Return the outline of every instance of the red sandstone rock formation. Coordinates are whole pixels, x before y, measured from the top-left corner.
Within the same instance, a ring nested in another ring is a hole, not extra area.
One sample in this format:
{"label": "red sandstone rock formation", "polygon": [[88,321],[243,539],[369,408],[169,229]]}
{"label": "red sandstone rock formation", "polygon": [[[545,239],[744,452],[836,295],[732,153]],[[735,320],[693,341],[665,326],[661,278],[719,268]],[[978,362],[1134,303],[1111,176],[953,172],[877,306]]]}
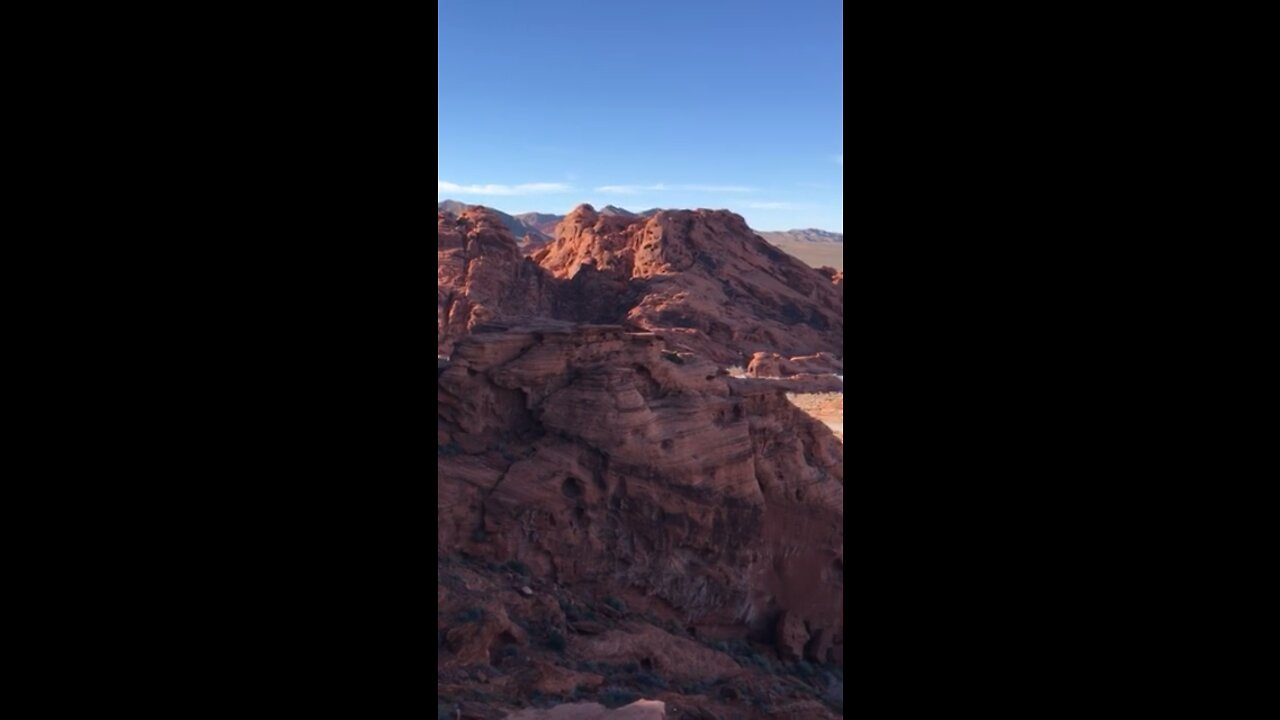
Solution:
{"label": "red sandstone rock formation", "polygon": [[571,279],[585,272],[628,281],[636,296],[624,320],[639,328],[674,331],[687,346],[719,362],[735,362],[754,351],[768,349],[794,355],[824,350],[843,355],[843,295],[822,274],[757,237],[740,216],[726,211],[661,211],[648,218],[598,214],[587,204],[573,210],[557,227],[556,240],[532,257],[558,278]]}
{"label": "red sandstone rock formation", "polygon": [[[513,330],[487,324],[459,341],[438,381],[438,589],[442,698],[484,682],[488,693],[513,696],[597,685],[632,672],[660,677],[669,688],[656,697],[690,708],[715,708],[748,694],[786,717],[833,718],[821,704],[752,678],[756,665],[732,657],[714,642],[742,643],[743,651],[838,668],[843,664],[843,447],[826,428],[789,403],[777,385],[754,379],[732,380],[702,357],[667,351],[660,336],[612,327],[547,323]],[[674,689],[716,679],[727,684],[723,696],[690,695]],[[599,665],[601,670],[562,666],[555,651]],[[765,717],[747,705],[742,717]]]}
{"label": "red sandstone rock formation", "polygon": [[818,353],[813,355],[785,358],[776,353],[757,352],[752,357],[746,369],[746,376],[761,378],[776,378],[806,375],[843,374],[843,363],[830,353]]}
{"label": "red sandstone rock formation", "polygon": [[796,355],[826,351],[843,356],[843,281],[829,282],[830,274],[814,270],[756,237],[740,217],[726,211],[660,211],[650,217],[596,213],[588,206],[579,206],[558,225],[556,241],[526,260],[497,215],[484,208],[471,208],[456,216],[444,210],[438,214],[438,353],[448,354],[454,342],[480,323],[493,319],[534,316],[592,323],[614,323],[666,333],[668,344],[697,352],[721,364],[743,364],[750,353],[763,350]]}
{"label": "red sandstone rock formation", "polygon": [[438,212],[438,354],[448,354],[457,338],[467,333],[476,325],[492,318],[526,315],[543,315],[551,312],[545,274],[524,257],[497,215],[484,208],[474,207],[456,215],[443,211]]}
{"label": "red sandstone rock formation", "polygon": [[569,705],[564,705],[549,709],[534,709],[524,710],[508,716],[507,720],[663,720],[680,716],[667,714],[665,703],[651,700],[641,700],[621,708],[610,710],[596,703],[576,703]]}

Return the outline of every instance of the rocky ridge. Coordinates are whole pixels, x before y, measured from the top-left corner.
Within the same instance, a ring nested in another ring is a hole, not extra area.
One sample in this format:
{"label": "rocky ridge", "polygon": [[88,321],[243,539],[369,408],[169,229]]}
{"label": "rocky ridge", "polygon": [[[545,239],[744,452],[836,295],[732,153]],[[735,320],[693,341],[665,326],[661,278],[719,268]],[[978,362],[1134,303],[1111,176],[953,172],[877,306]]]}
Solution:
{"label": "rocky ridge", "polygon": [[555,240],[531,256],[531,265],[519,262],[520,250],[497,216],[475,207],[456,216],[443,210],[438,215],[439,238],[438,353],[447,354],[452,344],[476,324],[490,319],[535,316],[582,322],[623,324],[635,330],[663,331],[675,348],[693,351],[722,364],[744,364],[751,353],[764,350],[795,356],[819,351],[843,354],[843,278],[810,268],[754,235],[740,216],[724,211],[660,211],[649,218],[599,213],[586,205],[576,208],[557,227]]}
{"label": "rocky ridge", "polygon": [[451,358],[438,366],[438,623],[441,696],[499,707],[519,707],[523,697],[622,705],[642,697],[661,701],[672,717],[828,718],[843,700],[843,446],[828,429],[789,403],[780,389],[758,380],[730,378],[697,354],[672,352],[662,334],[630,332],[623,327],[540,322],[518,326],[482,322],[458,342]]}

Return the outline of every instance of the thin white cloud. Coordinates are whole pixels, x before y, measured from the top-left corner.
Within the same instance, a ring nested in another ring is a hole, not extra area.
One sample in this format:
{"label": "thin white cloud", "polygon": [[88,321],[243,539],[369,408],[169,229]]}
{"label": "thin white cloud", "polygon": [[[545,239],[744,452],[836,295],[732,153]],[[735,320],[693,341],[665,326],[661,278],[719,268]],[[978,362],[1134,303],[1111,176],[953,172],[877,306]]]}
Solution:
{"label": "thin white cloud", "polygon": [[756,191],[752,187],[733,186],[700,185],[687,185],[680,186],[676,189],[700,192],[716,192],[739,193],[747,193]]}
{"label": "thin white cloud", "polygon": [[656,184],[654,185],[608,185],[595,188],[596,192],[615,194],[639,194],[645,192],[654,192],[663,191],[668,188],[662,184]]}
{"label": "thin white cloud", "polygon": [[661,192],[671,190],[676,191],[699,192],[746,193],[755,192],[755,188],[739,186],[703,185],[698,184],[668,185],[661,183],[647,185],[608,185],[595,188],[596,192],[616,194],[639,194],[647,192]]}
{"label": "thin white cloud", "polygon": [[506,196],[569,192],[573,190],[572,186],[564,183],[530,183],[514,185],[491,184],[477,185],[464,185],[438,180],[438,194]]}

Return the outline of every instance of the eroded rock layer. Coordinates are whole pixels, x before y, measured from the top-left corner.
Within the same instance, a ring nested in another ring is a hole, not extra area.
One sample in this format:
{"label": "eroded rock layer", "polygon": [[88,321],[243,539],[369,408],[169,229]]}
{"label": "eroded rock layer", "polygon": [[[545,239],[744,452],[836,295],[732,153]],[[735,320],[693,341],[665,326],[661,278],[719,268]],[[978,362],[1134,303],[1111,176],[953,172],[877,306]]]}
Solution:
{"label": "eroded rock layer", "polygon": [[[780,632],[794,655],[809,649],[813,661],[841,664],[843,656],[843,447],[828,429],[792,405],[776,387],[757,381],[731,379],[697,356],[665,351],[660,337],[607,326],[546,325],[514,330],[484,327],[460,341],[440,377],[438,394],[439,546],[499,562],[519,561],[532,575],[564,585],[614,587],[674,614],[703,637],[774,639]],[[680,661],[674,656],[665,670],[681,672]],[[492,633],[511,632],[499,622]]]}

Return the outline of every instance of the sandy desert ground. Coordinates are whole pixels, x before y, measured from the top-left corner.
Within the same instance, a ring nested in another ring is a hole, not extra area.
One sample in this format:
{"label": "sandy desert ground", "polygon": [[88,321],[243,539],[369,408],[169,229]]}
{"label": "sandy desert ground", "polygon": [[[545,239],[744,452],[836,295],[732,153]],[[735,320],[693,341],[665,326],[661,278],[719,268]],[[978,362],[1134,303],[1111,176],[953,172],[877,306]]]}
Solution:
{"label": "sandy desert ground", "polygon": [[807,412],[812,416],[828,425],[840,440],[843,441],[843,393],[792,394],[788,393],[788,398],[796,405]]}
{"label": "sandy desert ground", "polygon": [[780,242],[776,245],[784,251],[813,267],[831,266],[838,270],[844,270],[843,264],[844,254],[843,243]]}

